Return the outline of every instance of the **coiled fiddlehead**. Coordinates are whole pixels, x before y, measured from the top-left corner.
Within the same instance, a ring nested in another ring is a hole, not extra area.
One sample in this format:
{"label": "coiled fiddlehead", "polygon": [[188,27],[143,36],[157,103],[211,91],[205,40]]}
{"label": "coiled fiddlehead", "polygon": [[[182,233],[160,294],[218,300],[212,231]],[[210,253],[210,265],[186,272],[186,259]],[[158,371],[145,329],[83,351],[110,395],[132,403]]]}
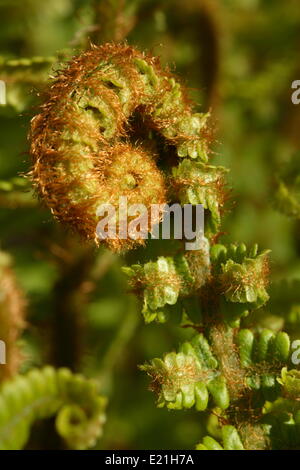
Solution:
{"label": "coiled fiddlehead", "polygon": [[[176,410],[187,409],[194,406],[197,411],[211,410],[214,417],[218,416],[217,433],[214,425],[210,426],[213,436],[217,435],[218,441],[211,436],[204,437],[203,442],[196,447],[200,450],[223,450],[282,448],[283,445],[292,446],[294,433],[298,434],[297,429],[284,429],[292,426],[299,427],[299,408],[298,401],[300,382],[298,370],[288,370],[284,365],[288,364],[291,352],[289,336],[283,332],[275,334],[266,329],[255,335],[249,330],[243,328],[237,333],[234,329],[219,337],[224,347],[217,347],[216,342],[209,342],[201,333],[180,346],[178,353],[172,352],[165,355],[163,359],[156,358],[141,367],[152,379],[151,388],[158,396],[157,406]],[[226,338],[229,334],[232,338],[231,350],[226,344]]]}
{"label": "coiled fiddlehead", "polygon": [[[167,199],[166,175],[157,166],[159,140],[163,137],[163,156],[172,155],[207,161],[207,140],[205,130],[207,115],[193,113],[184,89],[169,72],[162,69],[158,60],[126,45],[106,44],[100,47],[94,46],[71,61],[57,76],[49,91],[49,96],[40,113],[32,121],[30,138],[33,161],[32,176],[39,193],[54,215],[61,221],[68,224],[87,239],[96,240],[97,210],[100,204],[110,203],[117,207],[120,196],[127,196],[128,204],[144,204],[147,210],[151,204],[164,204]],[[118,238],[105,240],[109,247],[118,251],[143,243],[143,239],[135,240]],[[138,144],[138,135],[132,127],[134,119],[145,122],[147,131],[142,143]],[[158,216],[152,219],[149,229],[160,220]],[[161,166],[169,167],[162,161]]]}
{"label": "coiled fiddlehead", "polygon": [[158,393],[158,406],[162,407],[166,405],[169,409],[179,409],[195,407],[199,411],[206,410],[210,396],[215,406],[225,409],[229,406],[229,395],[225,379],[218,370],[218,361],[214,356],[208,343],[203,335],[198,335],[188,342],[182,344],[178,353],[173,352],[166,355],[163,360],[157,358],[153,359],[151,364],[142,366],[141,369],[146,371],[152,378],[152,383],[151,388]]}
{"label": "coiled fiddlehead", "polygon": [[242,443],[239,435],[235,427],[228,425],[222,426],[221,434],[221,438],[223,446],[213,438],[210,436],[204,436],[202,443],[198,444],[196,447],[197,450],[244,450],[244,447]]}
{"label": "coiled fiddlehead", "polygon": [[32,369],[26,376],[18,375],[13,380],[5,382],[0,389],[0,450],[13,450],[21,449],[27,442],[32,424],[37,420],[56,415],[56,430],[72,449],[82,449],[93,446],[102,432],[102,428],[105,421],[105,414],[106,398],[98,394],[96,382],[86,379],[80,375],[74,375],[67,369],[55,369],[48,366],[40,370]]}
{"label": "coiled fiddlehead", "polygon": [[[202,334],[195,336],[192,340],[181,345],[178,353],[173,352],[166,354],[163,360],[156,358],[148,365],[141,366],[152,378],[152,388],[159,396],[158,405],[174,409],[191,408],[194,404],[197,410],[202,411],[213,405],[223,409],[229,408],[230,400],[234,402],[251,389],[255,390],[256,395],[260,394],[264,400],[276,399],[281,390],[275,378],[280,377],[282,368],[288,361],[290,354],[290,343],[288,335],[282,331],[275,335],[269,330],[265,329],[255,337],[251,330],[241,329],[235,337],[234,330],[228,330],[227,336],[232,336],[232,350],[227,350],[225,346],[221,351],[215,343],[211,345]],[[223,344],[226,340],[224,333]],[[212,402],[208,403],[211,395]]]}
{"label": "coiled fiddlehead", "polygon": [[178,254],[173,257],[159,257],[157,261],[149,262],[144,265],[134,265],[130,267],[124,267],[123,270],[130,278],[130,283],[134,291],[143,297],[143,307],[142,312],[147,323],[154,321],[162,322],[166,321],[171,306],[174,306],[180,298],[185,299],[196,293],[199,288],[203,286],[209,277],[210,273],[210,263],[208,242],[206,238],[203,238],[200,249],[195,252],[188,252],[185,254]]}

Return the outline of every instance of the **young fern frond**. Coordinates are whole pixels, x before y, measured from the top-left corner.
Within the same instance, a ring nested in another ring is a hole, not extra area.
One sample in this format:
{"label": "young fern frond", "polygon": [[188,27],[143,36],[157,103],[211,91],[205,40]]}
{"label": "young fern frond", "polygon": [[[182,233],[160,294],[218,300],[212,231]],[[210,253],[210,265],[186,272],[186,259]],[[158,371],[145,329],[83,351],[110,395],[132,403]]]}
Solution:
{"label": "young fern frond", "polygon": [[[299,395],[299,371],[288,371],[284,365],[289,363],[290,351],[290,343],[288,335],[282,332],[275,334],[268,330],[264,330],[255,336],[250,330],[242,329],[236,334],[232,331],[234,336],[233,351],[235,347],[239,363],[234,363],[234,353],[225,347],[220,351],[201,334],[196,336],[190,341],[182,344],[178,353],[173,352],[165,355],[163,360],[157,358],[141,367],[151,378],[151,388],[158,396],[157,406],[177,410],[194,407],[198,411],[217,410],[223,422],[234,422],[236,427],[229,425],[221,426],[221,438],[223,446],[210,436],[205,437],[197,449],[202,450],[229,450],[273,447],[272,438],[278,426],[282,429],[287,418],[282,413],[292,412],[295,416],[300,406],[294,401]],[[244,421],[240,421],[242,415]]]}
{"label": "young fern frond", "polygon": [[285,366],[281,372],[281,377],[277,378],[279,389],[279,397],[274,401],[266,401],[262,409],[262,414],[256,421],[255,426],[239,424],[239,428],[229,425],[222,425],[217,432],[218,438],[210,436],[205,436],[200,444],[196,446],[196,450],[221,450],[266,449],[278,450],[287,449],[298,449],[300,444],[300,408],[298,399],[300,390],[299,370],[293,370],[287,371]]}
{"label": "young fern frond", "polygon": [[266,290],[268,283],[268,275],[269,271],[268,258],[269,249],[258,254],[258,248],[255,244],[251,249],[247,249],[246,244],[224,246],[224,245],[217,244],[211,247],[211,257],[213,282],[217,289],[220,295],[220,303],[219,308],[225,322],[232,326],[239,326],[240,319],[248,315],[250,311],[258,308],[264,305],[268,301],[269,296]]}
{"label": "young fern frond", "polygon": [[48,366],[41,369],[33,369],[25,375],[18,375],[9,381],[5,382],[0,389],[0,450],[6,450],[19,449],[23,448],[29,437],[31,427],[35,421],[56,415],[56,430],[71,449],[83,449],[93,446],[101,435],[105,417],[106,398],[98,394],[97,383],[86,379],[80,375],[71,373],[68,369],[60,369],[56,370],[52,367]]}
{"label": "young fern frond", "polygon": [[175,305],[179,298],[186,298],[196,293],[199,288],[204,285],[208,278],[210,273],[210,264],[207,241],[202,241],[203,249],[198,251],[193,254],[189,253],[185,255],[180,254],[173,257],[159,257],[155,262],[149,262],[144,265],[134,265],[130,267],[124,267],[123,270],[130,278],[130,283],[134,291],[143,296],[143,305],[142,312],[147,324],[155,320],[159,322],[165,322],[171,312],[169,307]]}
{"label": "young fern frond", "polygon": [[201,162],[188,159],[184,159],[177,167],[173,169],[173,183],[176,195],[181,204],[202,204],[205,210],[206,208],[209,215],[206,235],[209,232],[215,233],[219,230],[221,222],[221,215],[223,211],[227,196],[227,192],[225,188],[225,181],[224,176],[228,171],[225,167],[209,165]]}
{"label": "young fern frond", "polygon": [[221,434],[222,446],[218,441],[213,438],[209,436],[205,436],[200,444],[196,445],[196,450],[244,450],[244,447],[241,441],[240,437],[236,428],[230,425],[224,425],[221,430]]}
{"label": "young fern frond", "polygon": [[156,320],[163,322],[172,310],[168,307],[176,304],[179,299],[190,298],[194,296],[204,295],[209,286],[213,286],[216,295],[220,296],[220,314],[224,315],[224,319],[230,326],[238,326],[241,317],[248,315],[248,312],[265,304],[269,297],[266,291],[268,267],[268,250],[258,254],[256,245],[250,250],[243,244],[226,246],[218,244],[212,245],[210,249],[208,239],[202,238],[202,249],[166,258],[160,257],[156,262],[148,262],[144,266],[138,265],[123,268],[124,272],[130,277],[130,284],[135,292],[143,295],[143,314],[147,323]]}
{"label": "young fern frond", "polygon": [[[165,174],[157,165],[159,136],[165,139],[166,155],[171,154],[177,159],[185,157],[207,161],[208,155],[206,129],[207,115],[194,113],[187,99],[185,90],[175,79],[170,72],[162,69],[157,58],[151,57],[127,45],[106,44],[99,47],[94,46],[71,61],[57,76],[49,91],[48,101],[42,106],[41,113],[32,120],[30,139],[33,162],[32,177],[40,195],[55,217],[72,227],[84,237],[96,241],[97,211],[99,205],[109,203],[117,207],[121,196],[126,196],[129,204],[144,204],[148,210],[151,204],[164,204],[168,199],[166,179],[171,172],[165,161]],[[121,251],[144,243],[143,237],[135,240],[118,238],[103,240],[111,249]],[[144,122],[147,132],[141,137],[134,127],[134,118]],[[157,216],[152,219],[149,230],[161,219]],[[117,220],[118,228],[121,220]]]}
{"label": "young fern frond", "polygon": [[[148,210],[152,204],[163,204],[170,200],[193,205],[202,204],[206,210],[207,219],[201,249],[184,253],[180,252],[141,264],[124,268],[133,290],[142,297],[142,310],[146,323],[154,321],[165,322],[173,312],[180,312],[182,323],[198,332],[195,337],[181,345],[178,352],[171,352],[140,367],[152,378],[151,388],[158,396],[158,406],[177,410],[191,408],[218,416],[218,429],[196,447],[200,449],[265,449],[296,445],[286,428],[297,430],[300,422],[298,404],[300,389],[298,371],[285,369],[289,366],[291,350],[289,335],[281,331],[276,333],[256,326],[252,329],[243,328],[244,318],[267,303],[269,296],[267,290],[269,269],[267,249],[259,253],[256,245],[249,249],[243,244],[226,246],[216,243],[228,193],[225,182],[226,168],[208,165],[208,145],[207,114],[194,113],[183,88],[169,71],[163,70],[157,59],[126,45],[107,44],[91,49],[76,57],[59,72],[50,89],[48,99],[32,122],[30,137],[33,162],[32,179],[41,197],[57,219],[69,225],[86,239],[97,240],[98,205],[110,203],[117,208],[120,196],[126,196],[129,204],[143,204]],[[297,217],[298,177],[290,169],[283,176],[287,197],[279,197],[283,208]],[[103,241],[113,251],[123,251],[144,244],[144,238],[132,239],[116,238]],[[63,434],[60,424],[68,414],[62,407],[57,419],[59,433]],[[148,233],[162,219],[158,216],[148,227]],[[73,446],[73,430],[65,433]],[[116,214],[117,229],[123,220]]]}
{"label": "young fern frond", "polygon": [[174,352],[166,354],[163,360],[157,358],[152,360],[151,364],[142,366],[141,369],[147,372],[150,376],[152,380],[151,389],[158,394],[158,407],[166,406],[170,409],[179,409],[195,407],[197,411],[204,411],[208,406],[209,398],[211,397],[213,405],[225,410],[229,405],[229,395],[224,377],[222,377],[218,368],[218,361],[214,356],[208,343],[203,335],[197,335],[191,342],[187,342],[182,344],[177,354]]}

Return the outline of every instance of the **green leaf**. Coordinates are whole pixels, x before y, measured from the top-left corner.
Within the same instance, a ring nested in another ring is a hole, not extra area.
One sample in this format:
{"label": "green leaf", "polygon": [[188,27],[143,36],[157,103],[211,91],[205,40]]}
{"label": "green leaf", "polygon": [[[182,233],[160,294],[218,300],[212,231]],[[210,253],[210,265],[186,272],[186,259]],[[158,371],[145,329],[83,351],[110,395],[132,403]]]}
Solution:
{"label": "green leaf", "polygon": [[221,221],[221,212],[225,203],[226,195],[224,176],[228,170],[223,167],[218,167],[209,165],[196,161],[192,161],[188,159],[184,159],[176,168],[173,168],[173,176],[175,191],[181,204],[191,204],[195,205],[200,204],[209,211],[211,216],[209,220],[209,230],[216,232],[219,228]]}
{"label": "green leaf", "polygon": [[234,426],[228,425],[222,426],[221,433],[222,445],[216,441],[216,440],[209,436],[205,436],[200,444],[196,445],[196,450],[244,450],[244,447],[238,432]]}
{"label": "green leaf", "polygon": [[224,410],[229,406],[229,396],[225,379],[221,377],[218,369],[218,363],[211,351],[207,341],[203,335],[197,335],[190,342],[186,342],[181,345],[178,353],[172,352],[165,355],[163,359],[154,358],[149,364],[140,366],[152,379],[151,389],[157,393],[158,397],[158,407],[166,406],[170,409],[179,409],[190,408],[195,406],[198,411],[204,411],[208,407],[210,395],[214,404]]}

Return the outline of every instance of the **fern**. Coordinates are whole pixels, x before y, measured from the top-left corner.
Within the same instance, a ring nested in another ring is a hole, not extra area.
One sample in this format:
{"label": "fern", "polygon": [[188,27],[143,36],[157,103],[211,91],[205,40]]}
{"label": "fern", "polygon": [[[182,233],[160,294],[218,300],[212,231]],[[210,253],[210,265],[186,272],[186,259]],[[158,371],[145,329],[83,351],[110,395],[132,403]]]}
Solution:
{"label": "fern", "polygon": [[[43,105],[42,112],[33,119],[31,129],[31,154],[33,158],[32,179],[44,201],[58,219],[70,225],[85,238],[96,241],[97,209],[101,203],[109,203],[118,206],[120,196],[127,196],[129,204],[143,204],[148,208],[153,204],[164,204],[167,199],[167,176],[156,165],[157,154],[155,141],[144,138],[141,145],[131,145],[129,136],[130,120],[139,109],[150,131],[157,131],[169,144],[174,146],[178,157],[198,158],[203,161],[207,160],[207,140],[204,133],[208,116],[193,112],[186,98],[184,90],[170,73],[162,69],[157,59],[142,53],[132,47],[107,43],[83,53],[72,61],[58,75],[50,89],[48,102]],[[119,237],[102,240],[112,249],[119,251],[144,243],[143,239],[134,240]],[[161,219],[157,217],[152,221],[148,231]],[[137,133],[134,140],[140,140]]]}
{"label": "fern", "polygon": [[0,450],[21,449],[27,442],[32,424],[37,420],[56,415],[56,430],[71,449],[83,449],[93,446],[102,433],[102,428],[105,421],[105,411],[106,399],[98,394],[96,382],[84,379],[81,375],[72,374],[68,369],[60,369],[56,370],[49,366],[40,370],[32,369],[25,375],[19,375],[4,383],[0,389]]}
{"label": "fern", "polygon": [[[32,122],[30,137],[33,162],[32,179],[39,193],[55,217],[72,227],[86,239],[96,240],[97,208],[100,203],[112,203],[117,207],[119,195],[127,195],[130,203],[161,204],[171,199],[182,204],[202,204],[206,210],[205,236],[199,250],[189,253],[178,252],[123,269],[130,279],[130,286],[142,300],[142,311],[146,323],[157,321],[162,323],[180,318],[179,323],[197,331],[197,335],[184,342],[178,349],[139,367],[151,377],[151,389],[157,394],[157,406],[177,410],[193,408],[216,420],[215,426],[206,425],[210,436],[204,437],[197,449],[272,449],[296,446],[285,426],[298,430],[299,372],[287,369],[290,365],[291,346],[288,334],[255,327],[245,329],[243,323],[268,303],[269,250],[258,251],[257,244],[250,249],[244,244],[225,245],[215,242],[219,236],[228,193],[225,180],[226,168],[209,164],[208,131],[208,114],[195,113],[187,99],[185,90],[170,73],[164,70],[156,59],[126,45],[105,44],[91,49],[75,58],[59,73],[50,90],[48,99]],[[298,174],[289,169],[282,176],[278,196],[282,209],[297,217]],[[145,243],[141,240],[116,239],[104,242],[114,251],[123,251]],[[130,135],[130,125],[136,119],[147,127],[139,135],[133,124]],[[61,410],[57,422],[61,424],[65,411]]]}

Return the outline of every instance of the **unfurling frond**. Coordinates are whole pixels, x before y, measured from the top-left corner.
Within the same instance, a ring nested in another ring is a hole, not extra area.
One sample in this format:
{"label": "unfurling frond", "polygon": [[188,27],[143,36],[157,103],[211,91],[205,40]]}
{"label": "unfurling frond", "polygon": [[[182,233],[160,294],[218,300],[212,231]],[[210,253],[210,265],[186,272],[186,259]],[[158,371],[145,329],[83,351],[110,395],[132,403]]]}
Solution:
{"label": "unfurling frond", "polygon": [[[111,204],[117,208],[120,196],[126,196],[128,205],[143,204],[148,210],[151,204],[164,204],[167,200],[167,174],[157,167],[156,134],[164,138],[178,160],[184,157],[206,161],[208,157],[207,139],[205,133],[207,115],[194,113],[187,99],[185,90],[168,71],[162,69],[157,58],[149,56],[127,45],[106,44],[99,47],[94,46],[74,59],[59,72],[49,91],[48,101],[42,106],[41,113],[33,118],[30,132],[31,154],[33,159],[32,178],[42,199],[60,221],[68,224],[87,239],[96,240],[97,208],[102,204]],[[122,237],[118,235],[103,240],[109,248],[119,251],[144,243],[143,237],[135,240]],[[136,144],[142,138],[134,128],[134,118],[143,120],[147,129],[147,137],[143,136],[142,143]],[[161,219],[151,220],[149,231]],[[116,219],[118,229],[122,220]],[[168,155],[161,155],[163,160]]]}
{"label": "unfurling frond", "polygon": [[105,417],[106,398],[98,394],[96,383],[81,376],[72,374],[68,369],[55,369],[49,366],[40,370],[33,369],[25,375],[18,375],[11,380],[4,383],[0,389],[0,450],[21,449],[27,442],[34,421],[56,415],[56,427],[57,431],[71,449],[83,449],[93,446],[101,435]]}

